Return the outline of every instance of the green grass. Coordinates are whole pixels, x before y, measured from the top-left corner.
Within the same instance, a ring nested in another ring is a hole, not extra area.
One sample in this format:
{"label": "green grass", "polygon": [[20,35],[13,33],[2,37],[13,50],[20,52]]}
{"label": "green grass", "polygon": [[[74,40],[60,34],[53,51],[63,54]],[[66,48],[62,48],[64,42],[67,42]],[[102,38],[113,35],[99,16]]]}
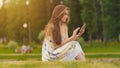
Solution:
{"label": "green grass", "polygon": [[[108,42],[110,43],[97,42],[93,41],[93,45],[92,48],[89,44],[89,42],[82,42],[80,43],[84,52],[87,53],[92,53],[90,52],[94,53],[92,52],[96,53],[100,53],[103,52],[101,53],[108,52],[120,52],[120,42]],[[15,49],[11,49],[4,47],[7,45],[3,44],[4,45],[0,44],[0,53],[7,53],[5,54],[10,53],[15,53]],[[34,45],[33,49],[33,53],[41,53],[42,45],[37,45],[36,43],[36,48]]]}
{"label": "green grass", "polygon": [[85,42],[81,44],[82,48],[83,49],[85,53],[92,53],[90,52],[98,53],[102,53],[106,52],[104,53],[109,52],[120,52],[120,42],[108,42],[110,43],[97,42],[93,41],[92,45],[93,44],[94,45],[90,46],[89,42],[86,42],[85,44]]}
{"label": "green grass", "polygon": [[88,58],[120,58],[120,54],[101,54],[97,53],[99,54],[87,55],[85,56]]}
{"label": "green grass", "polygon": [[[1,60],[6,59],[19,60],[23,60],[34,59],[41,60],[41,54],[39,53],[32,54],[34,53],[30,54],[24,54],[26,55],[20,54],[16,54],[12,53],[14,54],[0,54],[0,60],[3,59]],[[85,53],[87,59],[88,58],[120,58],[120,53]]]}
{"label": "green grass", "polygon": [[[120,52],[120,48],[118,47],[114,48],[116,47],[84,47],[82,48],[85,53],[89,53],[93,52],[97,53],[101,52],[99,53],[104,52],[102,53],[107,52]],[[0,48],[0,53],[7,53],[5,54],[9,53],[7,54],[11,53],[15,53],[15,50],[13,49],[4,48]],[[41,48],[35,48],[33,51],[33,53],[41,53]]]}
{"label": "green grass", "polygon": [[10,59],[15,60],[23,60],[34,59],[41,60],[41,54],[0,54],[0,59],[3,59],[1,60],[5,59],[9,59],[10,61]]}
{"label": "green grass", "polygon": [[117,47],[84,47],[83,50],[84,52],[88,53],[95,52],[93,53],[98,53],[101,52],[99,53],[103,52],[101,53],[108,52],[120,52],[120,46],[119,48]]}
{"label": "green grass", "polygon": [[0,53],[14,53],[15,51],[16,50],[5,48],[0,48]]}
{"label": "green grass", "polygon": [[[120,68],[120,47],[119,43],[106,43],[108,44],[100,43],[95,43],[94,41],[94,46],[90,47],[91,46],[82,46],[83,51],[84,50],[87,60],[86,62],[80,62],[76,61],[68,62],[41,62],[41,46],[40,46],[36,48],[34,48],[33,53],[25,54],[24,55],[19,53],[15,53],[13,49],[1,48],[0,49],[0,68]],[[116,59],[117,57],[117,61]]]}
{"label": "green grass", "polygon": [[[120,58],[120,46],[119,42],[113,42],[107,43],[97,42],[93,42],[94,45],[91,47],[88,42],[85,43],[80,45],[82,45],[83,52],[84,51],[87,59],[88,58]],[[15,53],[15,49],[11,49],[4,47],[5,45],[0,44],[1,48],[0,46],[0,59],[12,59],[19,60],[23,60],[32,59],[30,58],[35,59],[36,59],[40,60],[41,58],[41,52],[42,46],[40,45],[36,45],[38,46],[33,48],[33,53],[25,54],[27,55],[22,55],[19,53]],[[13,54],[14,55],[9,55],[9,54]],[[83,45],[85,44],[85,46]],[[36,55],[33,55],[34,54]]]}
{"label": "green grass", "polygon": [[92,61],[80,62],[76,61],[68,62],[47,62],[35,61],[32,60],[28,61],[9,61],[5,62],[4,60],[4,62],[0,62],[0,68],[120,68],[120,64],[119,66],[120,62],[119,61],[115,62],[110,62],[108,63],[100,61]]}

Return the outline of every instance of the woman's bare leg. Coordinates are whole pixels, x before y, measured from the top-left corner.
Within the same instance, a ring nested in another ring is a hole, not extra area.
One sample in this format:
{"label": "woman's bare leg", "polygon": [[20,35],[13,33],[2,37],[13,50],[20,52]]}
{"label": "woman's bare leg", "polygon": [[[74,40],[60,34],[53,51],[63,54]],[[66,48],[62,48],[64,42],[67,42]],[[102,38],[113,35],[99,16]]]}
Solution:
{"label": "woman's bare leg", "polygon": [[80,53],[74,58],[77,60],[81,61],[85,61],[85,55],[81,53]]}

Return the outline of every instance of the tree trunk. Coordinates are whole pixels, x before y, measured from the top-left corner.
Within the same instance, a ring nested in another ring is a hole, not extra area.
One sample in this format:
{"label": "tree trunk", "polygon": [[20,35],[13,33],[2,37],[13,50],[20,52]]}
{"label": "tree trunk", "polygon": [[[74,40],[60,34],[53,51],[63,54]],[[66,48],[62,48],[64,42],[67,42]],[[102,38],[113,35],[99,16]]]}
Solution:
{"label": "tree trunk", "polygon": [[90,42],[90,46],[92,47],[93,46],[92,43],[92,36],[91,32],[89,36]]}
{"label": "tree trunk", "polygon": [[106,41],[105,36],[105,28],[104,17],[104,13],[103,4],[102,0],[100,0],[100,5],[102,17],[102,30],[103,28],[102,35],[102,39],[104,43]]}

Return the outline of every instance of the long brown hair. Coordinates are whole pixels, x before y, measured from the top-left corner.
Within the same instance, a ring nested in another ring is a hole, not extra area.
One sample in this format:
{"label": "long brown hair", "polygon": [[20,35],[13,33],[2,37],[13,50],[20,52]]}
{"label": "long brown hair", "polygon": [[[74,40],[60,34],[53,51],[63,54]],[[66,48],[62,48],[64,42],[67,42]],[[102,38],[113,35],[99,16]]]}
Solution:
{"label": "long brown hair", "polygon": [[54,43],[58,45],[61,44],[62,39],[61,36],[60,28],[61,18],[63,17],[64,13],[63,13],[66,8],[67,10],[67,7],[63,5],[58,5],[54,8],[51,18],[46,26],[45,31],[45,37],[50,36],[52,36],[52,39]]}

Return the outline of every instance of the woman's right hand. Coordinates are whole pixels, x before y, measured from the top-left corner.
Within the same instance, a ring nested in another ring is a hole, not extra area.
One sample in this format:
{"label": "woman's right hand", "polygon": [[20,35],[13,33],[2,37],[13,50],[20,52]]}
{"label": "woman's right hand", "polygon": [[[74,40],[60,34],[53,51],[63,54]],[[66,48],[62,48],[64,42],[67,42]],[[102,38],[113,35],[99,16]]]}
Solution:
{"label": "woman's right hand", "polygon": [[72,40],[76,40],[78,36],[77,33],[80,29],[80,27],[76,28],[73,32],[73,36],[72,34],[71,38],[72,36]]}
{"label": "woman's right hand", "polygon": [[[72,40],[76,40],[85,32],[86,24],[84,24],[81,28],[80,30],[80,27],[76,28],[73,32],[73,35],[71,36],[72,38]],[[78,34],[76,33],[79,32]]]}

